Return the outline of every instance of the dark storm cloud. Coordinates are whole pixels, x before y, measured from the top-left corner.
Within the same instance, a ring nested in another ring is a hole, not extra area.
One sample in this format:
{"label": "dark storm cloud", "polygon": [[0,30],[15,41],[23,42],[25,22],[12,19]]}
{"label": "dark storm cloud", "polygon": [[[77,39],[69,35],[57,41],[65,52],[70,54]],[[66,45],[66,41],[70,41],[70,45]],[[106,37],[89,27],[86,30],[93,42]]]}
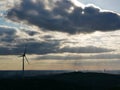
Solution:
{"label": "dark storm cloud", "polygon": [[[83,53],[101,53],[114,51],[110,49],[109,51],[109,49],[101,48],[94,47],[90,46],[86,47],[74,47],[76,48],[70,47],[65,47],[61,49],[60,46],[60,42],[53,41],[51,42],[52,41],[48,42],[50,41],[46,42],[37,42],[33,41],[35,42],[28,42],[27,45],[27,54],[41,54],[41,55],[54,53],[55,54],[60,53],[62,54],[67,52],[68,53],[77,53],[75,54]],[[4,54],[7,55],[9,54],[14,55],[18,55],[23,53],[25,45],[24,43],[20,43],[22,44],[18,44],[11,48],[9,47],[11,46],[4,47],[0,47],[0,54]]]}
{"label": "dark storm cloud", "polygon": [[1,45],[0,46],[0,54],[2,55],[6,55],[4,54],[8,55],[11,51],[11,46],[6,47],[6,44],[5,43],[9,44],[13,44],[11,43],[15,40],[16,36],[16,30],[14,29],[9,28],[5,27],[0,27],[0,44],[3,44]]}
{"label": "dark storm cloud", "polygon": [[10,55],[11,53],[11,52],[10,48],[6,47],[1,47],[0,45],[0,55]]}
{"label": "dark storm cloud", "polygon": [[[45,1],[41,0],[35,0],[38,2],[36,3],[32,2],[32,0],[23,0],[19,7],[17,6],[13,8],[8,12],[8,16],[7,17],[12,20],[16,20],[18,21],[25,20],[29,22],[29,23],[37,26],[41,28],[45,28],[42,30],[48,30],[55,31],[66,32],[70,34],[74,34],[79,32],[82,33],[88,33],[93,32],[97,30],[102,31],[107,31],[120,29],[120,17],[118,14],[111,12],[107,11],[101,12],[99,8],[92,6],[86,6],[84,9],[80,7],[75,6],[73,3],[67,0],[59,0],[55,2],[54,3],[55,7],[50,10],[45,9],[45,8],[47,4],[43,3]],[[69,13],[71,7],[75,8],[70,12]],[[49,3],[53,3],[52,1],[48,1]]]}
{"label": "dark storm cloud", "polygon": [[[65,55],[45,55],[39,56],[35,58],[32,59],[35,60],[81,60],[88,59],[88,60],[92,61],[93,59],[97,60],[101,59],[99,60],[103,59],[105,60],[106,59],[110,59],[108,60],[113,59],[120,59],[120,55],[118,54],[106,54],[92,55],[88,56],[84,55],[77,55],[79,54],[73,55],[69,54],[67,55],[63,56]],[[92,60],[90,60],[90,59],[91,59]]]}
{"label": "dark storm cloud", "polygon": [[11,42],[15,39],[16,35],[16,30],[15,29],[5,28],[0,27],[0,41],[3,42]]}
{"label": "dark storm cloud", "polygon": [[[21,33],[19,34],[15,29],[7,28],[0,28],[0,55],[19,55],[23,53],[25,45],[25,41],[27,45],[27,54],[41,54],[41,55],[45,54],[49,54],[53,53],[55,54],[60,53],[62,54],[67,52],[68,53],[95,53],[110,52],[114,50],[104,49],[106,48],[100,48],[91,46],[81,47],[66,47],[68,46],[61,48],[60,48],[62,43],[61,42],[65,40],[61,40],[53,39],[52,40],[49,38],[53,38],[53,37],[49,35],[44,35],[46,36],[40,37],[45,41],[38,41],[33,38],[34,39],[30,39],[24,40],[20,37],[22,37]],[[27,34],[29,32],[28,30]],[[23,31],[19,31],[21,32]],[[23,32],[25,32],[24,30]],[[19,35],[17,35],[18,33]],[[31,37],[31,34],[30,35]]]}
{"label": "dark storm cloud", "polygon": [[[55,53],[53,54],[59,53],[63,54],[64,53],[78,53],[76,54],[83,53],[98,53],[111,52],[114,50],[103,48],[90,46],[82,47],[72,47],[66,46],[62,48],[61,49],[61,45],[64,40],[65,39],[61,40],[53,39],[53,37],[49,35],[47,35],[40,37],[45,41],[38,41],[34,39],[36,38],[24,40],[20,37],[22,37],[22,34],[17,32],[17,30],[9,28],[7,28],[3,27],[5,28],[0,28],[0,55],[18,55],[23,53],[25,45],[25,41],[26,41],[28,49],[27,52],[27,54],[46,54]],[[26,32],[27,34],[28,32],[35,33],[30,31]],[[20,32],[24,32],[26,31],[21,31],[20,29]],[[33,33],[32,35],[34,35]],[[17,35],[18,34],[20,35]],[[31,34],[30,35],[31,37]]]}
{"label": "dark storm cloud", "polygon": [[78,55],[68,55],[64,56],[60,55],[62,56],[58,55],[41,55],[43,56],[39,56],[35,58],[32,59],[35,60],[79,60],[85,57]]}
{"label": "dark storm cloud", "polygon": [[87,58],[92,59],[120,59],[120,55],[118,54],[100,54],[98,55],[91,55],[91,57],[87,57]]}
{"label": "dark storm cloud", "polygon": [[61,52],[65,52],[76,53],[98,53],[109,52],[114,51],[114,50],[103,48],[91,46],[86,46],[88,47],[65,47],[60,50]]}
{"label": "dark storm cloud", "polygon": [[53,41],[51,42],[32,42],[28,43],[28,53],[31,54],[44,54],[53,53],[57,53],[57,51],[59,47],[59,42]]}
{"label": "dark storm cloud", "polygon": [[30,36],[33,36],[39,34],[38,32],[34,31],[26,30],[28,31],[23,31]]}
{"label": "dark storm cloud", "polygon": [[[56,48],[57,50],[59,45],[58,44],[60,43],[53,42],[55,43],[45,42],[37,42],[33,41],[35,42],[28,42],[27,45],[27,54],[44,54],[53,53],[57,53],[56,50]],[[19,55],[23,53],[24,51],[25,45],[27,44],[23,43],[16,43],[18,44],[10,48],[10,45],[6,47],[1,46],[0,49],[0,54],[5,55],[9,55],[7,54],[12,55]]]}

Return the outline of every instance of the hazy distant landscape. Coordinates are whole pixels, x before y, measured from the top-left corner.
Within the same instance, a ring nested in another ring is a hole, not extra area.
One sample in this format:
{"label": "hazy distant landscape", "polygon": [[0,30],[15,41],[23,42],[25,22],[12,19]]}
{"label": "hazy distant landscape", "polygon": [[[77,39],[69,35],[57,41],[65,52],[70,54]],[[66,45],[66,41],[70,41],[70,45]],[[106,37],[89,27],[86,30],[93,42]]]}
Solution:
{"label": "hazy distant landscape", "polygon": [[[99,70],[83,70],[77,71],[79,70],[75,71],[77,70],[25,70],[24,73],[25,78],[26,77],[30,77],[43,76],[56,75],[65,73],[76,72],[80,72],[87,73],[91,72],[96,73],[104,73],[102,74],[106,73],[105,74],[120,75],[120,70],[105,70],[107,71]],[[0,79],[7,78],[22,77],[22,70],[1,70],[0,73]]]}
{"label": "hazy distant landscape", "polygon": [[[54,75],[63,73],[72,72],[74,71],[70,70],[25,70],[24,72],[24,76],[27,77],[32,77],[39,76],[43,76]],[[18,78],[22,77],[22,73],[23,75],[22,70],[1,70],[0,73],[0,79],[5,78],[9,78],[20,77]]]}

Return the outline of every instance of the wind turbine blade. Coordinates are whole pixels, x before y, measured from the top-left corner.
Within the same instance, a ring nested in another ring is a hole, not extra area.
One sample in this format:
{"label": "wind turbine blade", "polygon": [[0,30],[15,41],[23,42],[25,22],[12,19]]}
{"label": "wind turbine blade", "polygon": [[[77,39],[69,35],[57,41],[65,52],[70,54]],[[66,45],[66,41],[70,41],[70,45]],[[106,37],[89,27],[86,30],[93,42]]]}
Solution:
{"label": "wind turbine blade", "polygon": [[29,65],[29,62],[26,56],[25,55],[25,59]]}
{"label": "wind turbine blade", "polygon": [[26,53],[27,49],[27,45],[25,45],[24,52],[24,56]]}

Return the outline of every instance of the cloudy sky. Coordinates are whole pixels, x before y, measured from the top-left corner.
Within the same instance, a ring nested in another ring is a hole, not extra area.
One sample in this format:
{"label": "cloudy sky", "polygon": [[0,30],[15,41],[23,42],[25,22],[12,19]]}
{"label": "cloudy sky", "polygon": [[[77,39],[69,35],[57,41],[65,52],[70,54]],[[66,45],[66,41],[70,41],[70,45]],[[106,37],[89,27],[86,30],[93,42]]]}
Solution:
{"label": "cloudy sky", "polygon": [[21,65],[22,59],[17,57],[23,53],[25,45],[27,44],[27,56],[30,61],[31,65],[26,65],[25,69],[30,70],[69,70],[93,70],[116,69],[120,69],[120,41],[120,8],[118,4],[120,1],[108,0],[51,0],[0,0],[0,58],[0,70],[17,70],[21,69]]}

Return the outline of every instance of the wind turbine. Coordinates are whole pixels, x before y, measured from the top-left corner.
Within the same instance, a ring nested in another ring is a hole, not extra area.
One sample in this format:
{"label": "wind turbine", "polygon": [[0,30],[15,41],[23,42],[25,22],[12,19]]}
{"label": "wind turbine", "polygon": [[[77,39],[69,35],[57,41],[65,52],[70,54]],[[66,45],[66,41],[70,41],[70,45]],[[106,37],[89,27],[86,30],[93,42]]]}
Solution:
{"label": "wind turbine", "polygon": [[29,65],[29,62],[26,56],[27,46],[25,45],[24,51],[22,55],[19,57],[22,57],[22,74],[24,78],[24,76],[25,64],[24,65],[25,61],[26,59],[26,61]]}

